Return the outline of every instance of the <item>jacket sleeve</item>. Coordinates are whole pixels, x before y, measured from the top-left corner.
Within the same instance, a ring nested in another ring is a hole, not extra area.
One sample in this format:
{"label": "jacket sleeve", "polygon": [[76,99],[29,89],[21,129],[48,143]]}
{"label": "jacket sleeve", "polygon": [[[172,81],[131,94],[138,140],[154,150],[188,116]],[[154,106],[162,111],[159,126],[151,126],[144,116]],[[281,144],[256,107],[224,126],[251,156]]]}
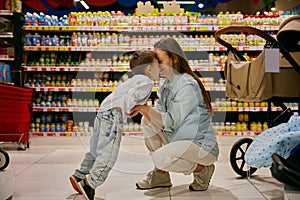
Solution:
{"label": "jacket sleeve", "polygon": [[199,94],[199,89],[196,88],[200,86],[191,83],[187,83],[179,88],[176,92],[175,94],[172,94],[172,98],[168,106],[167,112],[162,112],[162,119],[164,127],[164,130],[169,132],[173,132],[178,129],[181,124],[182,124],[186,117],[196,106],[199,106],[199,101],[203,101],[202,93]]}
{"label": "jacket sleeve", "polygon": [[[146,103],[148,99],[151,94],[153,86],[154,86],[153,83],[147,82],[143,82],[137,84],[128,91],[126,101],[127,108],[131,109],[132,108],[136,105],[141,105]],[[124,111],[128,113],[131,111],[129,110]]]}

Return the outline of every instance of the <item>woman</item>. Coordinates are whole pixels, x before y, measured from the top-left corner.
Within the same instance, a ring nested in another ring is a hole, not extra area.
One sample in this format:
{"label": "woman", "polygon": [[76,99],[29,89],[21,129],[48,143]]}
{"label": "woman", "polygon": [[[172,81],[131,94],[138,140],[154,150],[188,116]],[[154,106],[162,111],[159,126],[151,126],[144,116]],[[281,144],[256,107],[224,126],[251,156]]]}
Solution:
{"label": "woman", "polygon": [[150,152],[155,168],[153,171],[149,172],[146,179],[136,183],[137,189],[149,189],[157,187],[171,187],[172,185],[168,171],[186,174],[193,173],[194,181],[190,184],[189,189],[195,191],[202,191],[207,190],[211,177],[214,171],[214,167],[213,163],[216,162],[219,152],[217,141],[211,123],[212,110],[209,96],[197,75],[191,70],[186,57],[180,45],[172,38],[166,38],[159,41],[154,44],[154,51],[157,55],[160,66],[160,74],[164,79],[157,93],[159,98],[156,109],[150,107],[146,105],[138,105],[133,108],[130,114],[132,118],[140,112],[143,116],[141,123],[146,145]]}

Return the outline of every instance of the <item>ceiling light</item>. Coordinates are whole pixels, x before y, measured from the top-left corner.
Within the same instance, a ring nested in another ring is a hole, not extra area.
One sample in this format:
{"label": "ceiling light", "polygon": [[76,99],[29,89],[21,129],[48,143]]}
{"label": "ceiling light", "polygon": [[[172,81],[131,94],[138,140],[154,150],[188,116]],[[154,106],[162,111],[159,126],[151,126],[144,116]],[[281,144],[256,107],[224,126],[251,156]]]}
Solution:
{"label": "ceiling light", "polygon": [[85,9],[89,9],[89,7],[86,3],[85,1],[81,0],[80,2],[83,6]]}
{"label": "ceiling light", "polygon": [[203,3],[199,3],[198,6],[199,8],[203,8],[204,6],[204,4]]}
{"label": "ceiling light", "polygon": [[[176,1],[177,4],[195,4],[195,1]],[[173,1],[157,1],[158,4],[163,4],[165,2],[169,2],[169,3]]]}
{"label": "ceiling light", "polygon": [[85,9],[89,9],[89,7],[87,3],[83,0],[74,0],[74,5],[76,2],[80,2]]}

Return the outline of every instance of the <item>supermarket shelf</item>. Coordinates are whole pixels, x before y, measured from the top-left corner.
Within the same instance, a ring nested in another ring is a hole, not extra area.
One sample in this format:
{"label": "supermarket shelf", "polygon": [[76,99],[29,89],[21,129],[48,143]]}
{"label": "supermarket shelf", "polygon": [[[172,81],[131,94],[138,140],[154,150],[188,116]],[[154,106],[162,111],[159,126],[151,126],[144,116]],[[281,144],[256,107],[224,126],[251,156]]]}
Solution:
{"label": "supermarket shelf", "polygon": [[0,10],[0,16],[12,16],[13,14],[14,13],[10,10]]}
{"label": "supermarket shelf", "polygon": [[[268,108],[266,107],[213,107],[213,111],[218,112],[267,112],[268,110]],[[278,107],[272,107],[271,110],[272,112],[281,111],[282,111],[282,108]],[[293,110],[297,110],[297,108],[295,107],[290,108]]]}
{"label": "supermarket shelf", "polygon": [[[30,88],[34,88],[36,92],[111,92],[116,88],[112,87],[32,87]],[[156,92],[158,88],[156,87],[154,87],[153,90],[153,92]]]}
{"label": "supermarket shelf", "polygon": [[219,66],[210,66],[200,67],[192,65],[190,65],[191,68],[196,71],[213,71],[211,72],[215,71],[220,72],[218,71],[223,71],[223,68]]}
{"label": "supermarket shelf", "polygon": [[8,32],[2,33],[0,31],[0,38],[5,38],[3,39],[8,38],[13,38],[13,33],[12,32]]}
{"label": "supermarket shelf", "polygon": [[109,51],[129,51],[142,50],[140,51],[147,50],[153,50],[153,47],[147,46],[24,46],[24,50],[27,51],[98,51],[102,52]]}
{"label": "supermarket shelf", "polygon": [[24,71],[33,71],[31,72],[39,71],[37,72],[46,71],[50,71],[55,72],[60,71],[64,71],[73,72],[71,71],[78,72],[86,71],[89,72],[126,72],[130,70],[130,68],[128,67],[115,67],[99,66],[95,67],[79,66],[24,66]]}
{"label": "supermarket shelf", "polygon": [[255,136],[260,134],[262,132],[246,131],[216,131],[215,134],[221,136]]}
{"label": "supermarket shelf", "polygon": [[98,112],[99,110],[99,108],[97,107],[33,107],[32,111],[35,112]]}
{"label": "supermarket shelf", "polygon": [[[24,50],[27,51],[97,51],[101,52],[110,51],[121,51],[119,52],[127,51],[125,52],[132,51],[140,50],[142,51],[149,50],[153,50],[153,46],[24,46]],[[217,46],[184,46],[182,47],[184,51],[195,51],[199,52],[206,51],[227,51],[227,47]],[[263,50],[263,46],[236,46],[235,48],[239,51],[259,51]]]}
{"label": "supermarket shelf", "polygon": [[31,87],[34,88],[38,93],[39,91],[44,92],[112,92],[113,90],[112,88],[106,87]]}
{"label": "supermarket shelf", "polygon": [[[62,137],[67,136],[71,137],[82,136],[91,136],[92,133],[86,132],[30,132],[31,136],[48,137]],[[216,131],[215,134],[219,136],[255,136],[260,134],[262,132],[245,131],[241,132],[231,131]],[[143,133],[141,132],[124,132],[123,131],[122,136],[143,136]]]}
{"label": "supermarket shelf", "polygon": [[[29,71],[34,72],[39,71],[37,72],[46,71],[56,72],[61,71],[66,71],[73,72],[71,71],[78,72],[86,71],[89,72],[126,72],[130,70],[129,66],[113,67],[104,66],[90,67],[82,65],[83,66],[23,66],[24,70],[25,71]],[[195,70],[196,71],[222,71],[222,69],[221,67],[213,66],[199,67],[191,65],[191,68]]]}
{"label": "supermarket shelf", "polygon": [[208,86],[204,85],[206,90],[209,91],[226,91],[225,85],[215,86]]}
{"label": "supermarket shelf", "polygon": [[55,137],[68,136],[91,136],[91,133],[87,132],[31,132],[30,135],[33,136],[51,137]]}
{"label": "supermarket shelf", "polygon": [[[207,25],[162,25],[160,26],[25,26],[24,25],[23,30],[30,31],[115,31],[122,32],[120,31],[137,32],[146,32],[173,31],[191,32],[194,31],[217,31],[227,26]],[[261,26],[252,26],[254,27],[262,30],[269,31],[274,31],[279,29],[279,26],[267,25],[263,25]]]}
{"label": "supermarket shelf", "polygon": [[[30,132],[31,136],[36,137],[62,137],[67,136],[71,137],[82,136],[91,136],[92,133],[88,132]],[[141,132],[123,132],[122,135],[125,136],[143,136],[143,133]]]}
{"label": "supermarket shelf", "polygon": [[[34,88],[36,92],[111,92],[116,88],[112,87],[32,87],[30,88]],[[225,86],[223,85],[219,85],[221,86],[205,86],[206,90],[209,91],[225,91]],[[154,87],[152,91],[157,93],[158,87]]]}
{"label": "supermarket shelf", "polygon": [[0,56],[0,61],[14,61],[14,58],[1,58]]}
{"label": "supermarket shelf", "polygon": [[[32,111],[35,112],[98,112],[100,108],[96,107],[40,107],[34,106]],[[214,107],[213,110],[215,112],[267,112],[268,107]],[[279,107],[272,107],[271,110],[272,112],[281,111],[283,110]],[[295,107],[290,108],[293,110],[297,110],[297,108]]]}

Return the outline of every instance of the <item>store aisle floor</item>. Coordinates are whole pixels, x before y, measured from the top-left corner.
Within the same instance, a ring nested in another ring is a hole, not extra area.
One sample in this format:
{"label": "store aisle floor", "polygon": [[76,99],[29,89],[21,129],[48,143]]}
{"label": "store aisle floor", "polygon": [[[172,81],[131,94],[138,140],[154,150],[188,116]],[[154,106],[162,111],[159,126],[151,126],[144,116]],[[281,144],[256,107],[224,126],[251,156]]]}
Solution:
{"label": "store aisle floor", "polygon": [[[114,168],[111,172],[106,182],[96,190],[96,200],[118,200],[122,199],[129,200],[148,200],[152,199],[167,200],[184,200],[203,199],[232,200],[236,199],[249,200],[260,200],[268,199],[279,200],[284,199],[284,193],[283,184],[272,178],[269,169],[259,169],[250,180],[239,177],[232,169],[229,162],[229,153],[232,146],[240,137],[223,136],[218,138],[220,147],[220,157],[216,164],[216,170],[211,181],[209,189],[203,192],[192,192],[188,190],[188,185],[192,180],[192,176],[186,176],[181,174],[171,173],[173,187],[169,189],[136,190],[135,186],[135,182],[144,178],[146,173],[154,167],[144,145],[142,137],[127,136],[123,138],[119,158]],[[84,198],[75,192],[70,185],[68,178],[79,165],[88,146],[89,142],[89,137],[35,137],[31,139],[31,147],[25,151],[17,151],[15,144],[0,144],[9,154],[11,160],[9,168],[14,170],[16,178],[16,186],[13,199],[20,200],[48,200],[73,199],[80,200]]]}

